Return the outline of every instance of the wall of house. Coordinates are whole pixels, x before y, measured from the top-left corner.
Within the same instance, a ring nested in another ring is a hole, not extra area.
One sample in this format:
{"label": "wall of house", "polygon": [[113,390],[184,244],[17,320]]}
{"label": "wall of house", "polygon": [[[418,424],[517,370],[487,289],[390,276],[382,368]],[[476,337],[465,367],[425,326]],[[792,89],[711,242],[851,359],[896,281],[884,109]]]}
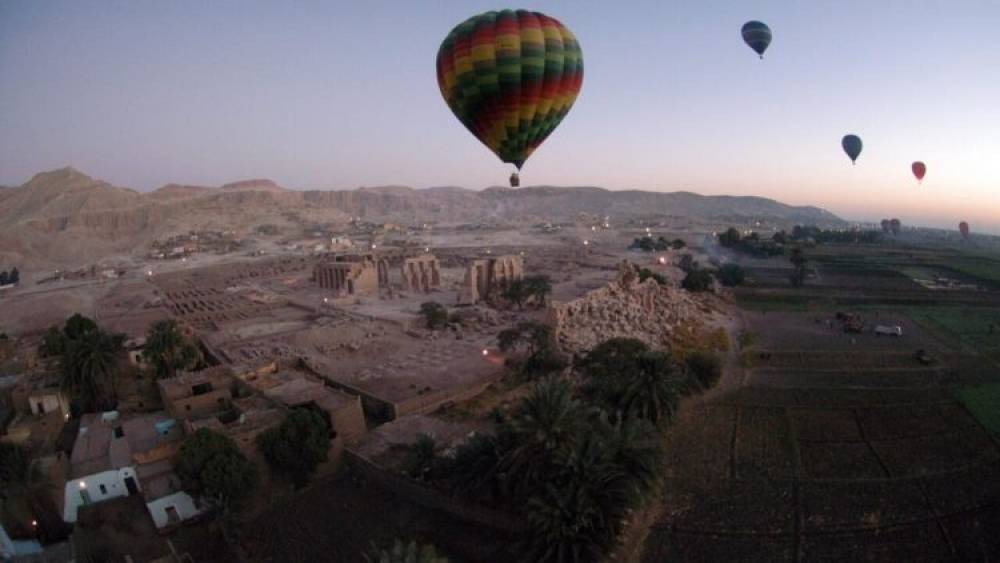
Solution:
{"label": "wall of house", "polygon": [[58,392],[45,392],[43,393],[33,393],[28,396],[28,401],[32,414],[36,415],[49,413],[57,411],[64,415],[69,413],[69,404],[65,395]]}
{"label": "wall of house", "polygon": [[[76,522],[78,507],[85,505],[80,491],[86,490],[91,503],[98,503],[106,500],[129,495],[128,490],[125,484],[125,478],[132,477],[138,490],[142,489],[133,467],[126,467],[119,470],[110,470],[89,475],[76,479],[68,480],[65,485],[64,492],[64,521],[71,523]],[[85,484],[84,488],[79,487],[81,483]],[[102,484],[106,490],[101,491]]]}
{"label": "wall of house", "polygon": [[229,385],[218,387],[213,383],[214,390],[200,395],[174,398],[164,397],[167,409],[173,417],[180,419],[197,418],[218,412],[233,397]]}
{"label": "wall of house", "polygon": [[162,528],[170,524],[167,512],[167,507],[172,507],[176,509],[181,521],[194,517],[201,513],[191,496],[184,492],[180,491],[160,498],[147,503],[147,508],[154,521],[157,528]]}
{"label": "wall of house", "polygon": [[355,396],[353,401],[350,404],[330,413],[334,430],[348,442],[352,442],[355,439],[365,434],[366,430],[366,426],[360,398]]}

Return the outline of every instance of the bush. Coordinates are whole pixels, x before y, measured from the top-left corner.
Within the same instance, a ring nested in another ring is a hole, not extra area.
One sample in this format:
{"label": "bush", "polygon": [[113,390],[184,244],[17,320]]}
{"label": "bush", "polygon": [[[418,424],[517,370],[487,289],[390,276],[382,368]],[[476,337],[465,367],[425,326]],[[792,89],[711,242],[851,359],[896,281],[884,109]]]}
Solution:
{"label": "bush", "polygon": [[685,359],[685,363],[689,376],[692,380],[699,390],[707,390],[716,384],[721,376],[722,372],[721,362],[716,355],[708,352],[701,351],[697,351],[688,355]]}
{"label": "bush", "polygon": [[701,292],[709,290],[712,284],[712,276],[707,270],[692,270],[687,275],[682,282],[682,287],[687,290],[693,292]]}
{"label": "bush", "polygon": [[405,544],[401,539],[396,539],[391,547],[383,548],[373,545],[365,556],[365,560],[369,563],[448,563],[448,559],[439,555],[433,545],[419,545],[414,541]]}
{"label": "bush", "polygon": [[718,271],[718,277],[721,284],[725,286],[730,287],[741,285],[745,279],[745,273],[743,268],[739,265],[730,263],[722,266]]}
{"label": "bush", "polygon": [[406,459],[403,464],[403,472],[414,479],[425,480],[433,467],[435,459],[436,442],[432,437],[425,433],[421,433],[413,444],[409,445]]}
{"label": "bush", "polygon": [[653,278],[659,285],[670,285],[666,277],[647,268],[641,268],[639,271],[639,281],[643,282],[648,279]]}
{"label": "bush", "polygon": [[424,317],[426,327],[431,330],[435,330],[446,326],[448,322],[448,316],[447,309],[442,305],[434,301],[430,301],[421,304],[419,314]]}

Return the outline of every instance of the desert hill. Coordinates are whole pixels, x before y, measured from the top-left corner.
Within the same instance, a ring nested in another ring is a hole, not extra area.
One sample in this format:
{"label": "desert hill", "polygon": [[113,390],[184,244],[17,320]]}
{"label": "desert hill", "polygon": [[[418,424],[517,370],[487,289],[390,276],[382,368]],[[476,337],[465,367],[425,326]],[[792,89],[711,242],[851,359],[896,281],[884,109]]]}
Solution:
{"label": "desert hill", "polygon": [[147,194],[91,178],[71,167],[39,173],[22,186],[0,189],[0,262],[29,262],[48,267],[90,261],[112,254],[144,250],[153,239],[196,229],[231,229],[247,233],[260,224],[342,223],[355,216],[378,222],[453,224],[484,221],[513,223],[573,220],[581,215],[610,216],[617,220],[638,216],[667,216],[702,221],[730,221],[764,219],[781,224],[842,224],[841,220],[827,211],[813,207],[796,207],[760,197],[704,196],[688,192],[610,191],[602,188],[537,186],[514,189],[494,187],[479,191],[450,186],[418,189],[402,186],[365,187],[353,190],[309,191],[290,190],[266,179],[243,180],[218,187],[169,184]]}

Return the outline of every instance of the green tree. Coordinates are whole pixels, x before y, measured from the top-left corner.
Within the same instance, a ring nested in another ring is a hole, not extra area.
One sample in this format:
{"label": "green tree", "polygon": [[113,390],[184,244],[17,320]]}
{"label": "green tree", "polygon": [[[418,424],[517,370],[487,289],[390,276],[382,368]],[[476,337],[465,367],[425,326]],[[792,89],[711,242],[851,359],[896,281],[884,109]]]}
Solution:
{"label": "green tree", "polygon": [[119,365],[124,351],[124,335],[107,333],[97,328],[82,332],[72,331],[79,336],[70,339],[68,330],[63,352],[59,358],[59,362],[62,374],[61,385],[81,412],[90,412],[112,408],[117,398],[115,382]]}
{"label": "green tree", "polygon": [[527,500],[525,512],[532,529],[527,543],[529,557],[536,561],[577,562],[602,560],[621,534],[629,513],[649,498],[658,475],[662,456],[656,433],[649,424],[629,418],[612,426],[605,417],[599,417],[567,447],[556,451],[552,477]]}
{"label": "green tree", "polygon": [[307,485],[319,464],[327,461],[331,438],[331,430],[327,422],[314,408],[296,408],[290,413],[281,424],[258,435],[256,439],[256,445],[273,471],[287,479],[298,489]]}
{"label": "green tree", "polygon": [[551,329],[548,325],[535,321],[525,321],[502,331],[498,335],[498,346],[504,353],[520,351],[524,351],[525,357],[520,366],[522,374],[527,375],[550,372],[562,368],[564,363],[555,350],[555,345]]}
{"label": "green tree", "polygon": [[448,559],[439,555],[433,545],[420,545],[413,541],[406,543],[397,538],[391,547],[386,548],[373,545],[365,557],[368,563],[448,563]]}
{"label": "green tree", "polygon": [[142,352],[142,357],[153,365],[155,378],[174,377],[178,371],[192,369],[200,360],[200,354],[198,349],[183,333],[175,320],[171,319],[163,319],[152,324],[147,332],[146,342]]}
{"label": "green tree", "polygon": [[512,303],[518,306],[519,309],[523,309],[523,303],[531,297],[530,289],[524,279],[519,280],[514,280],[508,283],[503,293],[503,297]]}
{"label": "green tree", "polygon": [[717,355],[706,351],[696,351],[689,354],[685,359],[685,365],[691,378],[693,384],[696,385],[698,390],[706,390],[715,385],[721,376],[722,372],[722,368],[721,363]]}
{"label": "green tree", "polygon": [[686,243],[684,240],[677,238],[678,239],[674,239],[671,243],[671,247],[675,250],[679,250],[682,249],[686,247]]}
{"label": "green tree", "polygon": [[66,346],[66,338],[62,330],[55,326],[51,326],[45,333],[39,346],[39,354],[45,358],[58,358],[64,353]]}
{"label": "green tree", "polygon": [[20,277],[19,271],[15,266],[8,275],[8,282],[16,285],[19,283]]}
{"label": "green tree", "polygon": [[63,332],[65,337],[72,340],[76,340],[82,338],[85,334],[98,331],[98,326],[95,321],[78,313],[76,313],[68,318],[64,325]]}
{"label": "green tree", "polygon": [[239,450],[235,442],[228,437],[206,428],[202,428],[187,437],[181,446],[175,464],[175,469],[186,491],[199,496],[215,507],[225,511],[232,507],[253,490],[257,481],[256,467]]}
{"label": "green tree", "polygon": [[706,291],[711,288],[712,282],[712,275],[708,271],[696,269],[688,272],[681,285],[685,289],[692,292],[701,292]]}
{"label": "green tree", "polygon": [[536,307],[543,307],[552,291],[552,285],[551,280],[548,276],[542,275],[524,276],[523,282],[529,298],[535,303]]}
{"label": "green tree", "polygon": [[442,305],[433,301],[429,301],[421,304],[419,314],[424,318],[426,327],[431,330],[435,330],[446,326],[448,321],[448,316],[447,309]]}
{"label": "green tree", "polygon": [[790,281],[793,286],[798,287],[804,285],[807,271],[806,269],[807,259],[801,249],[802,248],[795,247],[791,252],[789,259],[793,266],[793,271],[790,277]]}
{"label": "green tree", "polygon": [[647,420],[655,424],[668,422],[673,415],[685,390],[684,372],[669,353],[649,350],[643,342],[633,339],[617,338],[603,343],[590,352],[578,366],[585,378],[583,388],[585,394],[608,411],[620,417],[633,416]]}
{"label": "green tree", "polygon": [[503,475],[501,486],[506,494],[525,498],[549,481],[557,450],[569,447],[584,430],[592,411],[573,396],[572,386],[567,382],[554,378],[549,378],[537,384],[501,430],[506,434],[500,439],[509,440],[512,445],[505,453],[499,464],[499,470]]}
{"label": "green tree", "polygon": [[738,230],[731,226],[728,230],[718,236],[719,244],[724,247],[735,247],[741,242],[741,236]]}
{"label": "green tree", "polygon": [[31,481],[34,470],[31,451],[25,446],[8,442],[0,442],[0,483],[6,493]]}
{"label": "green tree", "polygon": [[655,280],[658,284],[663,285],[670,285],[666,277],[647,268],[641,268],[638,275],[640,283],[646,280],[651,278]]}
{"label": "green tree", "polygon": [[689,272],[693,271],[698,270],[700,266],[698,262],[694,258],[692,254],[687,253],[682,255],[678,263],[678,268],[685,272]]}
{"label": "green tree", "polygon": [[731,263],[727,263],[718,269],[718,277],[721,284],[725,286],[730,287],[741,285],[745,279],[745,272],[741,266]]}
{"label": "green tree", "polygon": [[0,271],[0,286],[2,286],[6,285],[10,283],[9,276],[8,272],[4,270],[5,271]]}
{"label": "green tree", "polygon": [[436,450],[437,446],[435,440],[429,435],[425,433],[421,433],[413,444],[409,445],[406,459],[403,463],[403,472],[413,478],[421,480],[426,479],[433,468],[436,460]]}

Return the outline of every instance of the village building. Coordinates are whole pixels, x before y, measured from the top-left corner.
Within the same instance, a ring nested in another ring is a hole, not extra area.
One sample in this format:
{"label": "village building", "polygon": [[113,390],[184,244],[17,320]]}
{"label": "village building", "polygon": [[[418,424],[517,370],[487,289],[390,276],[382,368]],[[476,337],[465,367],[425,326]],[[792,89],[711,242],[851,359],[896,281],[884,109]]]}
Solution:
{"label": "village building", "polygon": [[174,417],[179,420],[186,420],[204,417],[227,409],[236,392],[234,388],[235,383],[231,370],[223,366],[217,366],[194,372],[185,372],[171,378],[164,378],[157,381],[164,408]]}
{"label": "village building", "polygon": [[122,420],[116,410],[98,414],[87,414],[82,417],[70,460],[70,477],[64,488],[63,520],[70,523],[76,522],[79,507],[124,496],[141,495],[157,527],[164,527],[197,515],[201,512],[194,499],[182,490],[179,479],[173,472],[171,461],[178,451],[183,434],[175,419],[163,412]]}
{"label": "village building", "polygon": [[240,376],[242,380],[268,397],[290,408],[306,407],[319,409],[328,418],[335,433],[334,446],[339,446],[341,442],[351,442],[363,435],[366,430],[364,415],[360,398],[331,387],[301,371],[280,368],[271,363],[271,369],[250,371]]}

